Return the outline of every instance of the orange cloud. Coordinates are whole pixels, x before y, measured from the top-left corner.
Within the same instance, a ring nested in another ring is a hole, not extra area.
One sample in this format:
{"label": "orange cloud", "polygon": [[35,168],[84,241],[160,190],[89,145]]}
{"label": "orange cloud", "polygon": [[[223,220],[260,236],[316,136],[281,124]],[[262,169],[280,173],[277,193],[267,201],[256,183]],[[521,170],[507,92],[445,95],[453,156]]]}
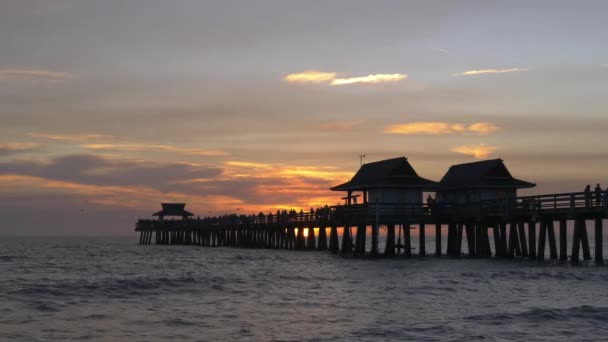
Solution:
{"label": "orange cloud", "polygon": [[33,143],[6,143],[4,144],[0,144],[0,156],[5,155],[20,153],[33,151],[39,149],[41,145]]}
{"label": "orange cloud", "polygon": [[18,80],[22,81],[43,82],[62,82],[69,79],[74,77],[70,74],[65,72],[61,72],[43,69],[19,68],[5,68],[0,70],[0,80]]}
{"label": "orange cloud", "polygon": [[314,70],[309,70],[299,73],[294,73],[286,75],[284,78],[285,81],[291,83],[323,83],[328,82],[334,79],[338,75],[333,72],[325,72]]}
{"label": "orange cloud", "polygon": [[484,122],[482,123],[475,123],[468,126],[467,129],[468,131],[475,132],[481,134],[488,134],[496,131],[500,129],[498,126],[491,123]]}
{"label": "orange cloud", "polygon": [[509,69],[490,69],[472,70],[451,74],[454,76],[473,76],[485,74],[500,74],[504,73],[521,72],[528,71],[528,69],[526,68],[511,68]]}
{"label": "orange cloud", "polygon": [[483,144],[479,144],[477,145],[466,145],[458,146],[450,148],[450,151],[461,154],[472,156],[477,159],[481,159],[486,158],[491,154],[497,150],[497,146],[490,146]]}
{"label": "orange cloud", "polygon": [[494,132],[500,128],[492,123],[474,123],[467,126],[467,125],[460,123],[434,122],[413,122],[411,123],[391,125],[385,128],[383,132],[387,134],[424,134],[431,135],[450,134],[471,132],[481,134],[486,134]]}
{"label": "orange cloud", "polygon": [[384,133],[391,134],[429,134],[433,135],[444,134],[460,133],[465,131],[466,129],[465,125],[458,123],[454,124],[442,122],[412,122],[414,123],[401,124],[397,124],[389,126],[385,128]]}

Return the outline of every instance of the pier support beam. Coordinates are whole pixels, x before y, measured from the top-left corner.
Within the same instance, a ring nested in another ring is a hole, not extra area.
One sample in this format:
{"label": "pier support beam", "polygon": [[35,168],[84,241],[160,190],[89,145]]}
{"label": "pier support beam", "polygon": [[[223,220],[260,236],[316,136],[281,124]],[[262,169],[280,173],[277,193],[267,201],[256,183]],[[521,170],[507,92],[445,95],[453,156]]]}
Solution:
{"label": "pier support beam", "polygon": [[441,224],[437,223],[435,226],[435,255],[437,256],[441,256],[442,254],[442,237]]}
{"label": "pier support beam", "polygon": [[595,219],[595,237],[594,241],[595,247],[595,262],[598,264],[603,264],[603,219],[600,217],[596,218]]}
{"label": "pier support beam", "polygon": [[341,253],[344,254],[348,254],[352,253],[353,249],[352,243],[352,239],[350,231],[350,227],[347,223],[344,227],[342,239]]}
{"label": "pier support beam", "polygon": [[403,224],[404,244],[404,254],[406,257],[410,257],[412,249],[411,244],[411,232],[410,225],[408,224]]}
{"label": "pier support beam", "polygon": [[330,235],[329,248],[330,252],[335,254],[339,252],[339,240],[337,231],[337,227],[333,224],[330,229]]}
{"label": "pier support beam", "polygon": [[321,251],[327,250],[328,246],[327,241],[326,231],[326,227],[325,224],[321,224],[319,228],[319,233],[318,240],[317,249]]}
{"label": "pier support beam", "polygon": [[311,224],[311,226],[312,227],[308,228],[308,233],[306,246],[308,250],[315,250],[316,248],[316,239],[314,229]]}
{"label": "pier support beam", "polygon": [[[376,222],[371,227],[371,253],[370,251],[371,256],[377,257],[379,254],[379,226]],[[363,250],[365,253],[365,245],[363,245]]]}
{"label": "pier support beam", "polygon": [[426,243],[425,228],[425,224],[423,223],[422,222],[419,226],[419,255],[421,256],[425,256],[426,254]]}
{"label": "pier support beam", "polygon": [[560,260],[565,261],[567,261],[568,256],[567,255],[567,220],[565,219],[561,219],[559,224],[559,228],[560,250]]}
{"label": "pier support beam", "polygon": [[522,257],[528,257],[528,247],[526,235],[524,222],[518,222],[517,224],[519,241],[522,255]]}
{"label": "pier support beam", "polygon": [[476,235],[475,237],[476,228],[474,223],[467,223],[465,226],[465,230],[466,234],[467,242],[468,253],[469,257],[474,257],[477,255],[476,252]]}
{"label": "pier support beam", "polygon": [[355,241],[354,252],[354,256],[365,256],[366,231],[367,230],[365,225],[358,225],[356,229]]}
{"label": "pier support beam", "polygon": [[529,222],[528,223],[528,233],[529,247],[529,251],[528,255],[530,259],[536,259],[536,223],[531,221]]}
{"label": "pier support beam", "polygon": [[384,255],[387,256],[394,256],[395,254],[395,225],[388,225],[387,228],[387,235],[386,239]]}
{"label": "pier support beam", "polygon": [[554,222],[555,221],[551,220],[547,222],[547,229],[549,242],[550,254],[550,259],[556,260],[558,257],[556,239],[556,237],[554,225]]}

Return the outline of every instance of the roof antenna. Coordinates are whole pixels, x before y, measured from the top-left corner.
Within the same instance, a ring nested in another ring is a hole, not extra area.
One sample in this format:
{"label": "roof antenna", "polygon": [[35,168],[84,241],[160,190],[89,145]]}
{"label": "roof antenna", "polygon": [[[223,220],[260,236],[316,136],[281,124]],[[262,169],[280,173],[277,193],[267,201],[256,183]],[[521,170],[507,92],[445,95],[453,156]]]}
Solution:
{"label": "roof antenna", "polygon": [[365,154],[360,154],[359,157],[360,161],[360,165],[363,166],[364,162],[363,161],[366,156]]}

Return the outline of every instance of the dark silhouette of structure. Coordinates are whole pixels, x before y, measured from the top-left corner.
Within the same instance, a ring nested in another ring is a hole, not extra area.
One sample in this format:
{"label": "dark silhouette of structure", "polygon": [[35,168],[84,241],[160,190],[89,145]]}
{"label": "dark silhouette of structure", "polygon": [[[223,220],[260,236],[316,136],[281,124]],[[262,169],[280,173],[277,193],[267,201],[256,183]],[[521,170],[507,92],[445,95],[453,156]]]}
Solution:
{"label": "dark silhouette of structure", "polygon": [[[435,182],[419,177],[405,158],[397,158],[363,165],[350,181],[332,188],[335,191],[347,191],[345,204],[297,213],[292,210],[266,214],[248,215],[228,215],[191,219],[192,214],[184,210],[185,204],[163,204],[163,210],[155,214],[160,220],[138,220],[135,230],[141,232],[140,244],[151,244],[154,235],[156,244],[192,244],[206,246],[226,246],[252,248],[279,248],[293,250],[327,250],[345,255],[360,256],[399,255],[410,256],[412,252],[410,231],[417,228],[419,239],[419,255],[426,255],[425,227],[432,226],[435,231],[435,255],[462,256],[463,238],[466,243],[469,256],[507,258],[520,257],[542,260],[546,257],[546,244],[549,248],[548,258],[568,260],[567,225],[569,221],[574,223],[570,260],[577,263],[581,255],[586,260],[591,259],[587,225],[588,220],[594,223],[596,263],[603,263],[603,220],[608,218],[608,206],[591,205],[592,194],[589,187],[583,192],[518,197],[516,191],[535,184],[513,178],[500,159],[452,166],[438,187]],[[422,191],[437,189],[440,200],[452,199],[448,206],[433,202],[423,203]],[[378,231],[381,226],[386,227],[386,241],[383,254],[378,247]],[[354,191],[362,191],[364,202],[357,204],[352,200]],[[371,248],[368,252],[366,243],[367,227],[371,228]],[[447,228],[447,246],[442,247],[442,233]],[[165,216],[179,216],[182,220],[164,220]],[[555,226],[559,229],[559,251]],[[357,230],[354,237],[351,231],[353,227]]]}
{"label": "dark silhouette of structure", "polygon": [[363,196],[363,204],[370,203],[391,203],[395,204],[402,203],[422,203],[422,193],[426,191],[433,191],[439,186],[436,182],[420,177],[405,157],[396,158],[364,164],[360,168],[350,181],[330,188],[333,191],[347,191],[346,205],[352,205],[353,192],[360,192]]}
{"label": "dark silhouette of structure", "polygon": [[439,190],[437,193],[437,200],[458,203],[467,203],[481,201],[503,199],[513,199],[517,197],[517,189],[529,188],[536,187],[536,184],[517,179],[513,177],[505,165],[502,159],[494,159],[451,166],[440,182]]}
{"label": "dark silhouette of structure", "polygon": [[166,217],[181,217],[184,219],[195,215],[185,210],[185,203],[161,203],[162,210],[155,213],[151,216],[158,216],[161,221]]}

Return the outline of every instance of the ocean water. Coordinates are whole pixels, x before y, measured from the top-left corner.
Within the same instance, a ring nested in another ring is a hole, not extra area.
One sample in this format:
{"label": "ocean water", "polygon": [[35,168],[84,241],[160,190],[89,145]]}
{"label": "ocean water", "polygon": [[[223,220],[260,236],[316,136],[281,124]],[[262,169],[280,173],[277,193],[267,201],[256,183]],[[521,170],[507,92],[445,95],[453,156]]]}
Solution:
{"label": "ocean water", "polygon": [[214,248],[191,246],[138,246],[136,238],[1,238],[0,243],[0,341],[98,340],[103,341],[401,341],[597,341],[608,339],[608,267],[589,264],[574,266],[556,263],[515,260],[426,258],[362,259],[343,258],[324,252]]}

